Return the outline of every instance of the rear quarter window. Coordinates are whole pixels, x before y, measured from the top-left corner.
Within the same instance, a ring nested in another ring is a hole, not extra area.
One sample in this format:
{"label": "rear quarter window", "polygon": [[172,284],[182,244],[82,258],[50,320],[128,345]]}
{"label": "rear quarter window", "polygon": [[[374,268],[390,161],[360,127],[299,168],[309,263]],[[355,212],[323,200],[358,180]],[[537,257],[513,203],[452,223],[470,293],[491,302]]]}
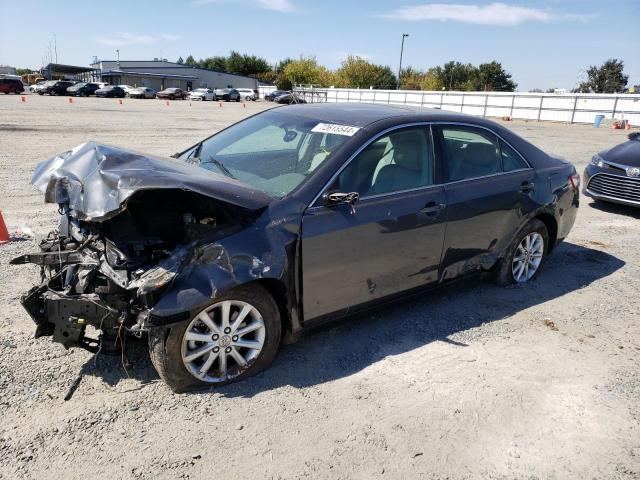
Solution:
{"label": "rear quarter window", "polygon": [[504,171],[507,172],[522,169],[529,168],[528,164],[524,161],[522,157],[512,148],[501,140],[499,141],[501,153],[503,166]]}

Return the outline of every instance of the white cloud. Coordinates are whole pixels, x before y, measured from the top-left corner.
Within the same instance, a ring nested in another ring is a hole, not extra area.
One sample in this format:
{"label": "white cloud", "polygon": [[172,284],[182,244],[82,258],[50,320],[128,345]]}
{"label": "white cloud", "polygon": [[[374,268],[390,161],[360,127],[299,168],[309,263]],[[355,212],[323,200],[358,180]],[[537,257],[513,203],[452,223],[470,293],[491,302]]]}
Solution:
{"label": "white cloud", "polygon": [[168,41],[174,41],[180,38],[178,35],[166,34],[147,35],[141,34],[134,34],[127,32],[114,32],[116,33],[105,35],[97,35],[93,37],[95,41],[101,44],[114,47],[120,47],[132,45],[147,44],[152,44],[163,40]]}
{"label": "white cloud", "polygon": [[289,12],[295,9],[289,0],[257,0],[259,5],[265,9],[277,11],[282,12]]}
{"label": "white cloud", "polygon": [[509,5],[497,2],[485,5],[441,4],[426,4],[403,7],[385,14],[383,16],[390,19],[410,21],[426,21],[430,20],[443,21],[451,21],[475,24],[505,26],[515,26],[528,21],[548,22],[559,19],[587,19],[588,15],[564,15],[545,10],[533,8]]}

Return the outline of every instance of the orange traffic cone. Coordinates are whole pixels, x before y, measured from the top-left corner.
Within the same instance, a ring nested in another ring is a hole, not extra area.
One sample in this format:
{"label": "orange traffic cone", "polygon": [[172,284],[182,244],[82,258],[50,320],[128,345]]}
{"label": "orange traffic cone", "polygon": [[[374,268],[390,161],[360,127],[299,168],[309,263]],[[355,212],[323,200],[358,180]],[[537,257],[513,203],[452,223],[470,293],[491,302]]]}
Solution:
{"label": "orange traffic cone", "polygon": [[123,104],[123,100],[121,99],[119,99],[118,102],[121,106]]}
{"label": "orange traffic cone", "polygon": [[68,97],[68,103],[71,103],[69,104],[73,103],[73,99],[72,97]]}
{"label": "orange traffic cone", "polygon": [[246,104],[247,103],[243,102],[243,108],[246,108]]}
{"label": "orange traffic cone", "polygon": [[5,223],[2,214],[1,210],[0,213],[0,244],[8,242],[10,238],[9,239],[9,234]]}
{"label": "orange traffic cone", "polygon": [[219,103],[219,107],[221,108],[222,107],[222,103]]}
{"label": "orange traffic cone", "polygon": [[22,102],[26,102],[26,96],[21,96],[21,100]]}
{"label": "orange traffic cone", "polygon": [[165,102],[166,106],[169,106],[170,104],[170,103],[168,100]]}

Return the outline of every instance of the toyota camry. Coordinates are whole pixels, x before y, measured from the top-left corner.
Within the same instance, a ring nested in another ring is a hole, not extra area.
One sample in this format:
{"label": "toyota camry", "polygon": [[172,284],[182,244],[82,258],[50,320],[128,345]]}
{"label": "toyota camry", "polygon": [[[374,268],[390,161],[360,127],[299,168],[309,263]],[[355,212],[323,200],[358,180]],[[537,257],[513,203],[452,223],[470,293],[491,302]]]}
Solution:
{"label": "toyota camry", "polygon": [[474,274],[492,276],[500,285],[531,282],[539,273],[548,255],[569,233],[577,213],[580,178],[572,164],[549,155],[496,122],[456,113],[386,105],[346,104],[311,104],[272,108],[226,128],[169,159],[90,142],[39,163],[32,180],[49,202],[59,206],[60,224],[41,244],[39,251],[15,258],[13,264],[33,263],[42,266],[42,281],[22,297],[23,306],[36,323],[36,337],[49,336],[66,347],[81,347],[94,352],[109,349],[125,334],[147,335],[151,359],[161,378],[175,391],[224,384],[253,375],[271,364],[283,339],[292,340],[311,327]]}
{"label": "toyota camry", "polygon": [[591,160],[591,164],[586,167],[584,174],[584,194],[596,200],[640,207],[640,132],[633,132],[628,135],[628,141],[594,155]]}

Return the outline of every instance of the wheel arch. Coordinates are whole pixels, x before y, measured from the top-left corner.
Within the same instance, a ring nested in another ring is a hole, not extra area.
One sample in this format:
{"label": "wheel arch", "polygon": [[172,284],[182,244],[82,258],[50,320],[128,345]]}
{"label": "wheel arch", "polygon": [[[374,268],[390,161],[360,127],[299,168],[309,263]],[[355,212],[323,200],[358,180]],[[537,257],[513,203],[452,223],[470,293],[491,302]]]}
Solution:
{"label": "wheel arch", "polygon": [[274,278],[262,278],[243,284],[242,286],[260,285],[262,287],[270,294],[276,303],[279,311],[283,335],[287,335],[293,331],[291,312],[288,297],[288,292],[287,285],[281,280]]}
{"label": "wheel arch", "polygon": [[557,221],[554,216],[548,213],[540,213],[533,218],[540,221],[544,224],[547,229],[549,236],[549,253],[553,250],[556,244],[557,238],[558,229],[558,225]]}

